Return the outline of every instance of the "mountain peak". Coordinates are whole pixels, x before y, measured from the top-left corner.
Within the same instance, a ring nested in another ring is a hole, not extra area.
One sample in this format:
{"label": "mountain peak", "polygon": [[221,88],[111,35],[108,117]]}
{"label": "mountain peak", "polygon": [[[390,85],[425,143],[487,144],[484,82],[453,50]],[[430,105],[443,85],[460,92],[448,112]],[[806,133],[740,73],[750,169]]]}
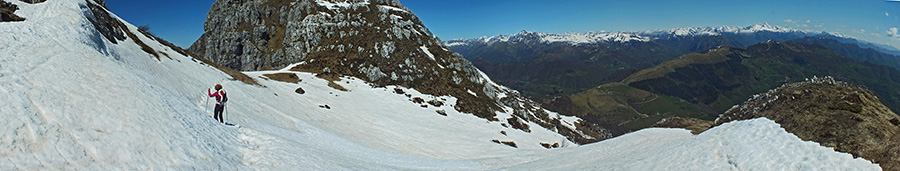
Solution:
{"label": "mountain peak", "polygon": [[485,36],[474,39],[453,39],[444,44],[448,46],[457,46],[466,45],[470,43],[480,43],[489,44],[501,42],[508,42],[515,43],[524,42],[547,43],[566,43],[574,45],[612,42],[625,43],[634,41],[641,42],[645,42],[650,40],[650,38],[631,33],[621,32],[599,32],[577,33],[572,32],[563,34],[557,34],[537,32],[523,30],[516,34],[510,35]]}
{"label": "mountain peak", "polygon": [[787,27],[770,25],[769,23],[766,23],[762,24],[758,24],[750,26],[747,27],[742,30],[741,29],[741,33],[754,32],[766,31],[773,32],[801,32],[801,30],[791,28]]}

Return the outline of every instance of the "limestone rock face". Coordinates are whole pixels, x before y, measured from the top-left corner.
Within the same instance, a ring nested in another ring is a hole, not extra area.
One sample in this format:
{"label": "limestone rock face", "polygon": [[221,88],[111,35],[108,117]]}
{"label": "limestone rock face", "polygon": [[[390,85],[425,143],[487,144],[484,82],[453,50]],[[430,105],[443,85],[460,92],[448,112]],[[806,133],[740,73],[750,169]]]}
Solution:
{"label": "limestone rock face", "polygon": [[[213,4],[205,24],[205,34],[190,47],[189,51],[227,67],[240,70],[253,70],[276,69],[291,66],[290,70],[318,73],[325,77],[352,76],[366,80],[376,86],[397,85],[412,88],[424,93],[439,96],[449,95],[458,98],[455,109],[492,121],[510,122],[509,125],[522,125],[514,122],[530,122],[559,133],[578,143],[588,143],[608,138],[612,135],[606,130],[590,123],[579,121],[575,123],[563,122],[560,115],[546,110],[517,92],[495,83],[468,61],[446,48],[438,38],[433,35],[411,11],[395,0],[218,0]],[[497,118],[498,113],[508,114],[512,117]]]}

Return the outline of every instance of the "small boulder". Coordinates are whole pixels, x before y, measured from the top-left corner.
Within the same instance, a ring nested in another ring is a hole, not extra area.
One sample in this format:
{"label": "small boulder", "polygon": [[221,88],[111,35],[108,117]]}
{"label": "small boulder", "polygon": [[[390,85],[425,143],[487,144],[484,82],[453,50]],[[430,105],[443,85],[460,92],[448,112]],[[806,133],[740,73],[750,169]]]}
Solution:
{"label": "small boulder", "polygon": [[416,98],[411,99],[414,103],[421,104],[425,102],[424,99],[423,99],[419,97],[414,97]]}
{"label": "small boulder", "polygon": [[437,107],[441,107],[444,103],[441,101],[433,100],[431,100],[427,102],[433,106]]}

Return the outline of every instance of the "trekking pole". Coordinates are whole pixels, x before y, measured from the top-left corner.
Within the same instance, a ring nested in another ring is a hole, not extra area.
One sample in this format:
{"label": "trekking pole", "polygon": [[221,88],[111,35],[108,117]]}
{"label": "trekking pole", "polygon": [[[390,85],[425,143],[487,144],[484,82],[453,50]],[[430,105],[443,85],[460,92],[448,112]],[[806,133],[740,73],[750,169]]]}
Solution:
{"label": "trekking pole", "polygon": [[206,100],[206,105],[203,107],[205,108],[207,113],[209,113],[209,105],[208,101],[209,103],[209,98],[211,98],[207,95],[209,94],[205,94]]}

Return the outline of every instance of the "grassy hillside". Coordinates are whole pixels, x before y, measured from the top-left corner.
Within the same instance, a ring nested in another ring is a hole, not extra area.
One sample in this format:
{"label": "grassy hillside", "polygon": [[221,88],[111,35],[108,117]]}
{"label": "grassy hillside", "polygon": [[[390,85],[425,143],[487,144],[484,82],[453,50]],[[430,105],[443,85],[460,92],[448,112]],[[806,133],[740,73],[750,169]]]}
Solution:
{"label": "grassy hillside", "polygon": [[[701,54],[690,54],[652,68],[641,71],[625,80],[626,85],[660,94],[668,95],[684,99],[698,107],[703,114],[710,116],[717,115],[754,94],[760,93],[776,87],[787,82],[793,82],[815,76],[831,75],[838,79],[865,86],[873,90],[893,110],[897,111],[900,107],[897,102],[900,97],[896,90],[900,85],[900,71],[886,66],[857,62],[836,52],[817,45],[811,45],[796,43],[774,42],[767,42],[752,46],[745,50],[733,48],[714,50]],[[706,58],[690,57],[692,56],[709,56]],[[709,60],[725,58],[728,60]]]}
{"label": "grassy hillside", "polygon": [[688,54],[665,62],[659,65],[638,71],[619,82],[608,83],[585,91],[567,96],[547,98],[541,100],[548,109],[578,116],[611,129],[615,135],[648,127],[666,118],[674,117],[693,118],[711,121],[731,107],[744,101],[755,94],[762,93],[789,82],[795,82],[816,76],[833,76],[837,79],[864,86],[872,90],[890,109],[897,111],[900,107],[900,93],[896,93],[900,87],[900,71],[891,67],[856,61],[837,52],[815,45],[771,41],[751,46],[745,49],[722,46],[699,53]]}
{"label": "grassy hillside", "polygon": [[649,127],[664,118],[679,116],[695,118],[714,119],[714,117],[706,117],[691,103],[676,97],[664,95],[660,95],[625,85],[621,83],[615,82],[602,85],[598,87],[576,94],[564,97],[550,98],[544,100],[545,106],[548,109],[576,115],[588,121],[596,123],[612,130],[614,134],[620,134],[643,128]]}

